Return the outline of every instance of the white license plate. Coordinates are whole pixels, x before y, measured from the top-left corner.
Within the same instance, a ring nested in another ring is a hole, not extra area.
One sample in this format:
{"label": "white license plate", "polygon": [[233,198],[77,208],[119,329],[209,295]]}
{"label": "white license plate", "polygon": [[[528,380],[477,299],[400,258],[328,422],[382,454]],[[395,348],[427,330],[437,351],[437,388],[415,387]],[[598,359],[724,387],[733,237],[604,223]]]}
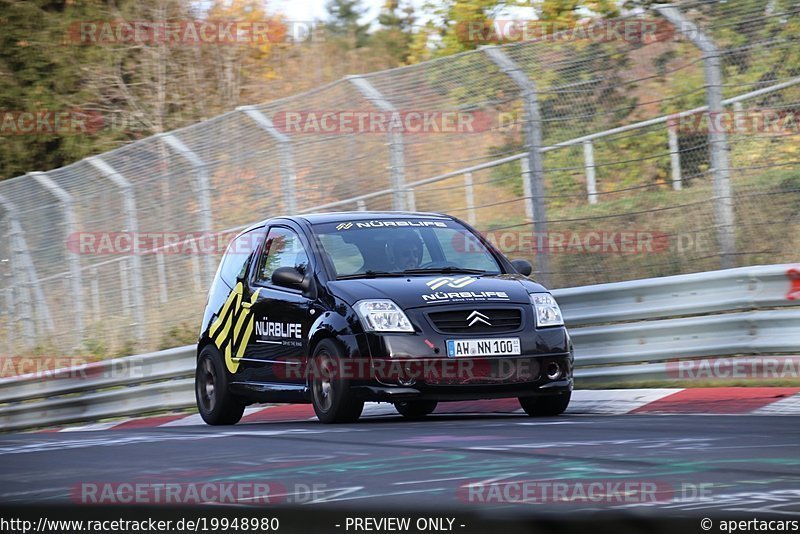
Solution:
{"label": "white license plate", "polygon": [[490,338],[488,339],[477,339],[447,340],[448,357],[484,356],[507,355],[520,355],[520,338]]}

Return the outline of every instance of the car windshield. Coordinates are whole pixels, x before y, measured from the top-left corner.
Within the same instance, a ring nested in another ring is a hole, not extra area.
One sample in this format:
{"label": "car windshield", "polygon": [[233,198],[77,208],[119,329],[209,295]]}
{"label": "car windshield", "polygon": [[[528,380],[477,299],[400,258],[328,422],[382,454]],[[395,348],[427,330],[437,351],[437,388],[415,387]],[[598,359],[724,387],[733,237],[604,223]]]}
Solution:
{"label": "car windshield", "polygon": [[315,224],[313,229],[335,269],[337,279],[434,273],[463,272],[474,274],[497,274],[501,272],[501,268],[494,256],[472,232],[455,221],[443,219],[438,220],[406,218],[402,219],[357,220]]}

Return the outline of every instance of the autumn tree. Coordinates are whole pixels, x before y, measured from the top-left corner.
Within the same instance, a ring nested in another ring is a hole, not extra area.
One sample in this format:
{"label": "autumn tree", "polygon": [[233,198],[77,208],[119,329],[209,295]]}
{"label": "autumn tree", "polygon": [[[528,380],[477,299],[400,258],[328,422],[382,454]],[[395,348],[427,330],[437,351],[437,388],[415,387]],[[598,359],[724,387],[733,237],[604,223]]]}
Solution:
{"label": "autumn tree", "polygon": [[344,48],[359,48],[367,45],[369,24],[359,22],[367,12],[361,0],[329,0],[326,6],[329,19],[325,25],[325,30],[330,38],[337,41]]}
{"label": "autumn tree", "polygon": [[407,63],[410,57],[416,18],[413,4],[407,3],[402,6],[400,0],[386,0],[377,19],[379,27],[370,37],[369,43],[376,53],[391,58],[397,65]]}

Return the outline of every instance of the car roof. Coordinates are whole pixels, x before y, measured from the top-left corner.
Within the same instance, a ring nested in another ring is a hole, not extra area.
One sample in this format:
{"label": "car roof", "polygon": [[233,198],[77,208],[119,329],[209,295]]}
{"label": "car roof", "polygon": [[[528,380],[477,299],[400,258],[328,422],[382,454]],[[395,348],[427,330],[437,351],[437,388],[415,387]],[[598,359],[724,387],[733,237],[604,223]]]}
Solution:
{"label": "car roof", "polygon": [[240,233],[245,233],[253,229],[275,222],[288,220],[297,222],[302,220],[309,224],[321,224],[346,221],[375,220],[382,220],[404,218],[409,218],[433,220],[453,220],[451,216],[439,213],[429,212],[387,211],[347,211],[343,212],[334,212],[316,213],[293,216],[277,216],[264,220],[249,226]]}
{"label": "car roof", "polygon": [[404,218],[414,218],[436,220],[451,219],[451,217],[443,214],[426,212],[384,211],[351,211],[347,212],[337,212],[308,214],[297,217],[304,219],[311,224],[327,223],[345,221],[376,220],[380,220]]}

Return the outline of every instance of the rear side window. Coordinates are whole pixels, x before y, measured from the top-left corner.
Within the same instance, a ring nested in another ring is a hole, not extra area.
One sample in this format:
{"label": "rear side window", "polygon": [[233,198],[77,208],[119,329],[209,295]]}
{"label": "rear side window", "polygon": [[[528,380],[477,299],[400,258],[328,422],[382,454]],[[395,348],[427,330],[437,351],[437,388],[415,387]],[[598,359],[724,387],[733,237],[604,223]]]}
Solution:
{"label": "rear side window", "polygon": [[275,227],[270,229],[265,246],[260,258],[256,273],[256,281],[260,284],[271,284],[271,278],[274,271],[281,267],[293,267],[305,275],[309,270],[309,257],[298,235],[292,229],[281,227]]}
{"label": "rear side window", "polygon": [[236,237],[228,246],[219,268],[219,277],[228,285],[233,288],[237,282],[237,278],[243,278],[246,274],[247,269],[250,263],[248,260],[252,257],[254,252],[258,247],[264,235],[264,228],[257,228]]}

